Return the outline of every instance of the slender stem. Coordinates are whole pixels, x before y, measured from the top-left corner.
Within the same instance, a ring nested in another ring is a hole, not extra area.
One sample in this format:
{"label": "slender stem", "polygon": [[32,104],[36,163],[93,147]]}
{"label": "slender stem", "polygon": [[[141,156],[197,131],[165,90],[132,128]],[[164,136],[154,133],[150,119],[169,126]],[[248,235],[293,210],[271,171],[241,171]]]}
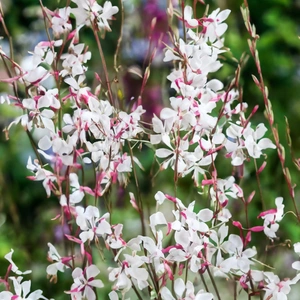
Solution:
{"label": "slender stem", "polygon": [[108,74],[108,71],[105,58],[98,33],[98,30],[95,24],[93,24],[93,31],[97,45],[101,59],[104,72],[105,80],[107,88],[108,94],[109,99],[111,104],[116,108],[117,108],[116,106],[117,104],[113,97],[111,86]]}
{"label": "slender stem", "polygon": [[204,276],[200,271],[199,273],[200,277],[205,288],[206,292],[209,292],[209,290],[205,280]]}
{"label": "slender stem", "polygon": [[131,159],[132,167],[135,183],[137,194],[137,196],[139,211],[140,218],[142,230],[142,235],[145,236],[146,234],[146,232],[144,220],[144,216],[143,205],[141,196],[140,192],[139,183],[137,175],[133,157],[133,152],[129,141],[127,141],[128,143],[129,150]]}
{"label": "slender stem", "polygon": [[114,68],[117,73],[119,72],[118,63],[117,61],[118,59],[119,54],[122,41],[123,33],[124,14],[124,11],[123,0],[120,0],[119,2],[121,13],[121,25],[119,38],[118,38],[116,50],[114,56]]}
{"label": "slender stem", "polygon": [[134,291],[135,292],[137,297],[138,297],[139,300],[143,300],[143,299],[139,293],[137,289],[132,282],[132,287]]}
{"label": "slender stem", "polygon": [[185,17],[184,10],[185,4],[183,0],[181,0],[181,4],[182,16],[182,18],[183,31],[184,39],[185,43],[187,39],[186,38],[186,30],[185,21]]}
{"label": "slender stem", "polygon": [[209,267],[207,267],[207,271],[213,286],[216,293],[217,297],[218,300],[222,300],[221,299],[216,283],[213,276],[212,275],[210,271]]}
{"label": "slender stem", "polygon": [[255,78],[255,83],[258,87],[262,94],[266,111],[266,117],[269,123],[275,143],[277,151],[283,174],[288,187],[290,196],[292,200],[296,215],[299,223],[300,221],[300,215],[297,206],[294,193],[294,188],[289,175],[289,170],[285,166],[285,159],[284,159],[282,146],[280,143],[278,130],[276,126],[274,126],[274,118],[271,103],[268,97],[268,90],[264,82],[262,71],[257,49],[257,41],[259,37],[255,32],[254,28],[251,23],[250,20],[249,6],[247,0],[244,0],[245,8],[246,9],[242,9],[244,21],[248,32],[251,38],[248,41],[251,54],[254,60],[259,78]]}
{"label": "slender stem", "polygon": [[254,163],[256,172],[256,176],[259,192],[261,200],[263,211],[267,210],[266,209],[266,207],[263,196],[261,184],[259,176],[258,168],[257,167],[257,163],[256,159],[254,159]]}
{"label": "slender stem", "polygon": [[234,292],[233,290],[234,294],[234,300],[237,300],[237,283],[235,279],[234,281]]}
{"label": "slender stem", "polygon": [[38,160],[40,165],[42,166],[43,164],[41,157],[37,149],[38,148],[33,138],[31,133],[28,131],[30,130],[26,130],[26,133],[30,141],[32,149],[33,149]]}

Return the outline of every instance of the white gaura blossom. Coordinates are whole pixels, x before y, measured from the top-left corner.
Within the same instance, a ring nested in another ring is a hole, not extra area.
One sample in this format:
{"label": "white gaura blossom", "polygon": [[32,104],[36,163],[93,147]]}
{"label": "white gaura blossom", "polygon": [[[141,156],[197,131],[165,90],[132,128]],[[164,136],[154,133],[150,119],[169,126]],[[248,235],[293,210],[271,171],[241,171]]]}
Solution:
{"label": "white gaura blossom", "polygon": [[71,294],[73,300],[74,299],[83,299],[94,300],[97,298],[93,289],[96,288],[100,288],[104,287],[103,282],[99,279],[95,279],[95,278],[100,272],[100,271],[97,266],[92,264],[84,269],[84,270],[78,267],[73,270],[72,275],[74,282],[71,287],[71,290],[65,293]]}
{"label": "white gaura blossom", "polygon": [[109,212],[100,217],[100,213],[98,208],[93,206],[88,206],[85,210],[83,207],[77,206],[76,209],[77,214],[76,221],[77,225],[79,226],[82,231],[79,236],[83,243],[87,241],[93,241],[96,235],[103,236],[107,235],[112,233],[110,224],[105,220],[109,218]]}
{"label": "white gaura blossom", "polygon": [[161,295],[163,300],[179,300],[183,299],[188,300],[212,300],[213,298],[213,294],[205,292],[204,290],[200,290],[195,295],[195,289],[193,284],[191,281],[187,281],[185,285],[183,279],[179,278],[177,278],[174,283],[174,289],[176,297],[177,298],[175,298],[167,287],[163,287],[161,291]]}
{"label": "white gaura blossom", "polygon": [[57,277],[57,273],[58,271],[63,272],[66,268],[70,268],[69,267],[66,263],[72,259],[71,257],[64,257],[66,258],[61,257],[55,247],[50,243],[48,243],[49,250],[48,253],[48,259],[53,263],[47,266],[46,271],[48,275],[51,279],[50,281],[52,281],[56,282]]}
{"label": "white gaura blossom", "polygon": [[71,8],[69,7],[66,7],[59,9],[55,12],[54,12],[52,17],[51,24],[52,29],[55,36],[59,36],[62,34],[70,32],[72,29],[72,25],[69,19],[70,11],[71,13]]}
{"label": "white gaura blossom", "polygon": [[221,262],[220,266],[222,270],[226,273],[230,271],[236,272],[238,271],[243,273],[247,273],[250,269],[250,265],[255,263],[250,259],[256,255],[256,249],[252,249],[248,248],[249,249],[244,250],[243,242],[240,236],[233,234],[231,234],[228,239],[228,241],[224,242],[222,246],[225,251],[231,256],[222,262]]}
{"label": "white gaura blossom", "polygon": [[103,29],[109,31],[111,31],[108,21],[113,19],[113,15],[117,14],[119,10],[118,6],[113,6],[110,1],[105,1],[103,6],[99,5],[96,0],[73,0],[71,1],[77,4],[77,8],[72,8],[71,11],[74,15],[76,19],[77,26],[80,26],[84,24],[87,26],[91,26],[95,22],[96,22],[99,30]]}
{"label": "white gaura blossom", "polygon": [[275,199],[276,209],[271,209],[260,213],[258,217],[262,218],[264,221],[264,225],[263,223],[264,228],[264,232],[266,236],[267,236],[271,239],[276,238],[276,232],[278,231],[279,227],[279,223],[282,219],[283,218],[284,210],[283,198],[282,197],[278,197]]}

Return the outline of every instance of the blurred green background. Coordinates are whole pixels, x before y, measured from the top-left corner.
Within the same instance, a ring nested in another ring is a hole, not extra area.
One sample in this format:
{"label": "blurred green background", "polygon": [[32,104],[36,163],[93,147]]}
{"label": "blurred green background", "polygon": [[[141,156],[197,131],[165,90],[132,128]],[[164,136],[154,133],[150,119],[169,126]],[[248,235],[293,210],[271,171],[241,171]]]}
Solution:
{"label": "blurred green background", "polygon": [[[52,218],[59,213],[58,200],[52,197],[47,199],[41,183],[29,181],[26,176],[30,175],[26,168],[27,158],[34,155],[26,135],[18,125],[10,130],[10,140],[6,142],[4,132],[0,137],[0,276],[4,276],[8,263],[2,258],[12,247],[15,251],[14,258],[21,270],[33,269],[33,288],[42,288],[46,296],[58,299],[66,299],[66,295],[61,293],[69,289],[71,283],[69,277],[59,274],[59,284],[49,283],[46,278],[46,266],[47,242],[52,242],[63,252],[59,226]],[[299,122],[300,116],[300,39],[300,0],[249,0],[251,19],[260,37],[258,47],[265,83],[268,86],[275,116],[275,122],[278,126],[281,142],[286,148],[286,161],[295,184],[299,183],[299,173],[292,162],[290,151],[287,146],[285,116],[289,119],[295,158],[300,156]],[[124,2],[125,14],[123,49],[120,54],[120,71],[118,75],[119,83],[114,86],[114,91],[122,90],[124,108],[129,102],[130,98],[138,95],[141,84],[141,80],[129,71],[134,68],[142,73],[147,65],[147,36],[152,17],[156,16],[158,20],[158,32],[153,34],[166,33],[167,28],[164,12],[167,0],[128,0]],[[14,40],[15,59],[21,61],[28,51],[32,51],[35,44],[45,38],[43,29],[44,23],[40,16],[37,0],[1,0],[7,26]],[[210,7],[210,11],[217,7],[233,10],[227,21],[229,28],[226,34],[225,45],[230,48],[231,54],[226,54],[223,62],[225,67],[215,76],[228,85],[237,66],[231,55],[239,60],[243,53],[249,54],[247,42],[248,37],[240,11],[241,0],[205,1]],[[153,196],[158,189],[173,194],[172,173],[164,171],[157,174],[158,166],[153,161],[153,150],[145,149],[140,157],[145,171],[139,171],[139,180],[144,201],[149,204],[149,210],[153,209],[154,202]],[[285,197],[286,211],[293,208],[282,173],[276,151],[267,151],[268,165],[261,177],[261,183],[267,208],[275,207],[274,199],[279,196]],[[153,113],[158,113],[159,109],[168,102],[168,82],[162,80],[170,70],[170,66],[162,63],[159,54],[151,69],[151,76],[143,96],[143,105],[151,112],[147,117],[149,122]],[[110,196],[115,205],[113,212],[113,222],[124,222],[125,230],[124,240],[138,233],[138,217],[132,209],[127,209],[129,205],[128,191],[136,192],[133,178],[126,191],[119,189],[112,190]],[[258,75],[251,56],[242,71],[241,80],[244,101],[249,104],[248,113],[258,103],[260,108],[252,119],[252,123],[266,122],[263,112],[264,108],[262,95],[251,79],[251,74]],[[254,165],[250,162],[246,167],[246,171],[242,186],[246,197],[255,189],[256,195],[249,209],[251,226],[261,225],[262,221],[257,219],[261,206],[257,185]],[[276,245],[299,241],[300,233],[299,225],[291,215],[287,215],[281,224]],[[290,254],[288,247],[273,247],[268,253],[266,263],[273,263],[276,256],[278,266],[281,270],[282,277],[289,276]],[[112,32],[107,34],[103,45],[108,64],[112,71],[114,53],[120,29],[120,13],[112,24]],[[192,179],[188,176],[179,181],[178,197],[188,202],[196,199],[198,208],[206,206],[196,188],[192,186]],[[0,109],[0,128],[2,129],[11,122],[16,113],[12,108],[3,105]],[[93,81],[93,71],[101,72],[101,65],[97,53],[90,63],[89,82]],[[232,166],[219,160],[221,166],[219,175],[226,177],[232,175]],[[86,29],[83,35],[86,42],[90,44],[89,51],[96,52],[92,33]],[[267,246],[262,233],[258,233],[253,236],[253,244],[259,244],[262,250]],[[243,204],[235,200],[233,208],[237,220],[243,214]],[[57,6],[56,1],[46,0],[43,4],[53,10]],[[7,93],[7,87],[3,82],[0,86],[0,92]],[[6,77],[0,62],[0,78]],[[8,51],[5,38],[1,42],[3,49]],[[198,4],[199,17],[205,9]],[[296,187],[296,199],[299,203],[299,193]],[[103,295],[111,289],[109,283]],[[65,2],[59,1],[58,6],[62,7]],[[0,28],[0,36],[5,33]],[[259,159],[258,166],[263,161]],[[233,228],[232,232],[239,233]],[[268,130],[268,137],[272,138]],[[150,181],[155,183],[153,187]]]}

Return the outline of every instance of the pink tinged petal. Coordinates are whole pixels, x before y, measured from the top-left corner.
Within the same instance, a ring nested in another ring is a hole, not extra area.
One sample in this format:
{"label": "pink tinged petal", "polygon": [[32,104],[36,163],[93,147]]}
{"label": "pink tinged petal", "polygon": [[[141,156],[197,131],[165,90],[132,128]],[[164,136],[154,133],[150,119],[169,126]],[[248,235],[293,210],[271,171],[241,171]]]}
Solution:
{"label": "pink tinged petal", "polygon": [[272,214],[276,214],[277,210],[278,209],[272,209],[265,211],[259,214],[257,218],[263,218],[267,215]]}
{"label": "pink tinged petal", "polygon": [[253,232],[259,232],[264,230],[264,226],[253,226],[255,227],[251,227],[249,230]]}
{"label": "pink tinged petal", "polygon": [[27,81],[33,84],[35,84],[42,80],[47,74],[48,72],[48,70],[44,69],[45,68],[39,66],[33,70],[28,72],[28,74],[24,75],[23,78]]}

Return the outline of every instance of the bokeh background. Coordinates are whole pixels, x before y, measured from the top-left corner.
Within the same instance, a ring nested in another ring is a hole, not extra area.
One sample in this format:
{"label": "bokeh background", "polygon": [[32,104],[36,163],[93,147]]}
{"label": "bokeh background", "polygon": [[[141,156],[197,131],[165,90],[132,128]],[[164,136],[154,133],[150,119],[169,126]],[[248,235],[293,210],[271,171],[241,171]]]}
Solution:
{"label": "bokeh background", "polygon": [[[46,297],[65,300],[68,296],[61,293],[70,288],[70,278],[61,273],[57,284],[49,283],[46,277],[47,255],[47,242],[53,243],[63,252],[63,238],[58,223],[50,220],[59,212],[57,199],[53,197],[47,198],[44,190],[39,182],[31,182],[25,177],[30,175],[26,168],[28,156],[35,157],[23,128],[11,127],[10,138],[7,142],[4,133],[0,133],[0,277],[6,273],[7,263],[3,257],[12,247],[15,251],[14,258],[21,270],[32,269],[33,288],[42,288]],[[285,116],[288,118],[291,131],[293,153],[294,157],[300,157],[299,121],[300,117],[300,8],[300,0],[249,0],[251,19],[260,37],[258,47],[265,83],[268,87],[281,142],[286,149],[286,163],[290,170],[294,183],[299,185],[299,172],[292,162],[291,153],[287,144]],[[119,62],[120,70],[113,86],[114,92],[119,93],[124,109],[128,106],[131,98],[139,95],[142,81],[138,74],[143,72],[147,66],[153,47],[157,47],[157,54],[151,66],[151,76],[143,95],[143,104],[148,112],[145,121],[150,121],[153,113],[159,114],[161,107],[168,104],[168,97],[172,93],[165,78],[169,72],[171,66],[162,62],[163,45],[160,40],[168,43],[166,8],[168,0],[125,0],[124,7],[123,39]],[[39,41],[46,39],[43,21],[37,0],[0,0],[5,16],[6,24],[13,38],[15,59],[21,63]],[[211,11],[217,7],[228,8],[232,11],[227,21],[229,28],[227,32],[225,44],[231,51],[223,57],[224,68],[215,76],[227,84],[232,80],[237,64],[233,57],[239,60],[242,55],[249,54],[247,42],[248,37],[240,11],[241,0],[206,1]],[[300,227],[293,216],[288,214],[280,225],[279,238],[273,244],[262,238],[263,234],[257,233],[251,242],[261,249],[268,247],[261,258],[267,263],[274,264],[280,269],[281,277],[293,276],[289,267],[294,257],[288,245],[300,240]],[[143,199],[150,212],[154,206],[153,196],[157,190],[173,193],[172,172],[159,172],[151,149],[144,149],[139,156],[145,170],[139,172],[139,180]],[[267,151],[268,165],[260,179],[267,208],[274,208],[274,198],[282,195],[285,199],[286,211],[293,209],[290,197],[282,173],[276,151]],[[114,204],[113,221],[125,223],[125,240],[139,233],[138,217],[129,205],[128,191],[136,192],[133,179],[127,189],[116,188],[112,190],[110,196]],[[244,101],[249,104],[249,112],[257,103],[260,108],[252,119],[252,123],[266,122],[262,95],[251,79],[251,74],[258,74],[251,56],[242,71],[241,79]],[[256,195],[250,207],[250,223],[254,226],[263,223],[256,218],[261,210],[261,205],[256,181],[254,164],[246,165],[246,170],[242,185],[246,196],[256,189]],[[112,25],[112,32],[107,33],[103,45],[106,58],[114,80],[113,59],[121,24],[120,12]],[[187,176],[179,181],[178,197],[187,202],[196,200],[198,208],[204,207],[207,202],[203,202],[192,182],[191,178]],[[90,46],[89,50],[95,54],[90,62],[88,82],[93,85],[93,70],[101,74],[101,65],[94,41],[92,32],[86,29],[82,35]],[[10,123],[17,114],[15,110],[3,104],[0,108],[0,127],[1,131]],[[230,176],[233,168],[220,160],[220,176]],[[50,9],[63,6],[64,1],[44,0],[44,5]],[[238,202],[232,204],[237,218],[243,214],[243,205]],[[150,49],[149,44],[150,23],[155,16],[157,20],[156,27],[151,33],[152,38]],[[3,50],[8,52],[7,38],[0,41]],[[9,91],[5,84],[0,83],[0,93],[5,93]],[[109,282],[101,297],[105,299],[111,285]],[[0,63],[0,78],[6,77],[1,61]],[[199,16],[203,13],[204,7],[198,5]],[[296,199],[299,204],[299,192],[296,187]],[[5,35],[0,27],[0,36]],[[119,1],[111,1],[117,6]],[[239,233],[233,227],[232,232]],[[106,273],[104,264],[102,268]]]}

